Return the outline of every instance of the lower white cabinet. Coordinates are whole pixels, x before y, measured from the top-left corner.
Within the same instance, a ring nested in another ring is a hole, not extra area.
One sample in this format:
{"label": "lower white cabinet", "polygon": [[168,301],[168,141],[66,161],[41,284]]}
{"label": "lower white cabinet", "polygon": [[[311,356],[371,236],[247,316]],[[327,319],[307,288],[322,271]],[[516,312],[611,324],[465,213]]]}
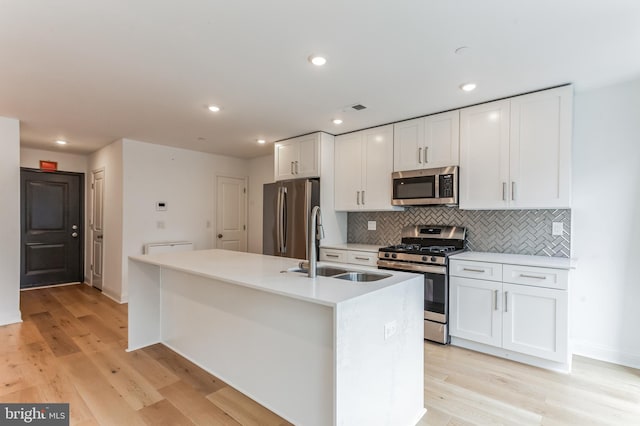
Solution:
{"label": "lower white cabinet", "polygon": [[482,262],[451,260],[450,271],[450,332],[451,336],[559,363],[566,363],[568,358],[568,271],[550,268]]}

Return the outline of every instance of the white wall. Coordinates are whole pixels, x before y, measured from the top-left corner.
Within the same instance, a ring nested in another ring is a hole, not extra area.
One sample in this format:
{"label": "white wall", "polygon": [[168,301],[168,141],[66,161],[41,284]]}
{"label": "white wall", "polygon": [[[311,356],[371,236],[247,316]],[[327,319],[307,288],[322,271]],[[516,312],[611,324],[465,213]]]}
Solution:
{"label": "white wall", "polygon": [[0,208],[0,259],[0,325],[22,321],[19,306],[20,265],[20,162],[19,145],[20,141],[19,128],[19,121],[15,119],[0,117],[0,146],[2,150],[0,157]]}
{"label": "white wall", "polygon": [[[122,251],[123,201],[123,141],[117,141],[94,153],[89,157],[88,170],[89,175],[95,170],[103,168],[105,172],[104,196],[103,283],[103,293],[117,301],[121,301],[122,285]],[[85,267],[85,274],[90,276],[91,245],[87,245],[87,263]],[[90,218],[92,214],[89,207],[87,214]],[[89,190],[88,195],[92,194]]]}
{"label": "white wall", "polygon": [[88,156],[55,151],[42,150],[29,148],[20,148],[20,167],[39,169],[40,165],[39,160],[54,161],[58,163],[58,170],[63,171],[81,173],[87,173],[88,160]]}
{"label": "white wall", "polygon": [[640,368],[640,310],[638,306],[640,299],[640,276],[638,272],[640,251],[640,79],[634,81],[575,94],[575,107],[573,157],[572,256],[578,260],[576,271],[573,275],[571,292],[572,326],[571,332],[575,353]]}
{"label": "white wall", "polygon": [[[245,177],[249,175],[248,160],[216,155],[125,139],[123,143],[123,208],[121,290],[118,299],[125,302],[128,298],[127,277],[128,256],[142,254],[144,244],[153,242],[174,241],[193,241],[196,250],[213,248],[216,219],[216,176]],[[167,211],[156,211],[156,204],[159,200],[167,203]]]}
{"label": "white wall", "polygon": [[249,160],[249,190],[248,213],[248,251],[255,253],[262,253],[262,249],[263,235],[262,231],[263,211],[263,184],[274,182],[274,157],[272,153],[271,155],[256,158]]}

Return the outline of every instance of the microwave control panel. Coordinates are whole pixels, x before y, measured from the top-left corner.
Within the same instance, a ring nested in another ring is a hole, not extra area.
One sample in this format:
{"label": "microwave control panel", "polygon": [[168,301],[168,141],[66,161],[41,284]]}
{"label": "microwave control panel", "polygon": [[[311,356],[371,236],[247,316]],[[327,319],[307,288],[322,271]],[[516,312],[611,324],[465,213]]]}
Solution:
{"label": "microwave control panel", "polygon": [[443,175],[439,175],[439,193],[440,191],[439,198],[450,198],[454,196],[454,178],[453,174],[445,174]]}

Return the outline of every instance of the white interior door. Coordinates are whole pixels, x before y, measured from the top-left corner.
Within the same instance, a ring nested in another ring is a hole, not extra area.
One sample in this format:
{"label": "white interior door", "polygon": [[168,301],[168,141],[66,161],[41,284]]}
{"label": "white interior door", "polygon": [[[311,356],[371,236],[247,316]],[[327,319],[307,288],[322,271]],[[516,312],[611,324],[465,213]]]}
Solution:
{"label": "white interior door", "polygon": [[246,206],[247,193],[246,195],[247,182],[246,178],[237,178],[218,176],[217,181],[216,235],[216,248],[223,249],[241,251],[247,251],[247,232],[246,225],[247,221]]}
{"label": "white interior door", "polygon": [[91,198],[92,202],[91,237],[92,254],[91,261],[91,282],[92,286],[102,290],[103,278],[104,228],[103,230],[104,220],[104,191],[105,173],[104,169],[92,171],[92,180],[91,187],[92,191]]}

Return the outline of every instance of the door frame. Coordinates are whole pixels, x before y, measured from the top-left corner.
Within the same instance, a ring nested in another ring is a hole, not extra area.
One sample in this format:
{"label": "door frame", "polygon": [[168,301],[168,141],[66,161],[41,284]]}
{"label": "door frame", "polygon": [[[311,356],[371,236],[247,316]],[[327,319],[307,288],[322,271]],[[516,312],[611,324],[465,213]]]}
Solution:
{"label": "door frame", "polygon": [[[86,236],[85,219],[86,210],[85,201],[85,187],[86,173],[62,171],[48,171],[39,169],[24,167],[20,167],[20,171],[24,171],[51,174],[76,176],[80,178],[79,189],[79,206],[80,210],[79,215],[79,223],[78,228],[83,231],[83,238],[80,238],[79,245],[79,271],[80,283],[84,283],[86,278],[85,273],[85,240]],[[22,199],[20,201],[20,221],[24,220],[22,209]],[[22,257],[22,246],[20,249],[20,268],[22,268],[24,260]],[[27,290],[34,287],[28,287],[20,290]],[[20,188],[20,193],[22,197],[22,188]],[[22,224],[20,226],[22,230]],[[54,286],[58,284],[53,284]]]}
{"label": "door frame", "polygon": [[248,252],[249,247],[248,244],[248,234],[249,230],[248,217],[248,208],[249,186],[249,176],[234,176],[222,174],[216,174],[215,179],[215,216],[215,220],[213,224],[213,249],[218,248],[218,240],[217,236],[218,232],[218,215],[219,211],[218,198],[218,184],[220,178],[241,179],[244,180],[244,186],[245,190],[244,197],[244,223],[247,225],[244,233],[245,245],[245,252]]}

